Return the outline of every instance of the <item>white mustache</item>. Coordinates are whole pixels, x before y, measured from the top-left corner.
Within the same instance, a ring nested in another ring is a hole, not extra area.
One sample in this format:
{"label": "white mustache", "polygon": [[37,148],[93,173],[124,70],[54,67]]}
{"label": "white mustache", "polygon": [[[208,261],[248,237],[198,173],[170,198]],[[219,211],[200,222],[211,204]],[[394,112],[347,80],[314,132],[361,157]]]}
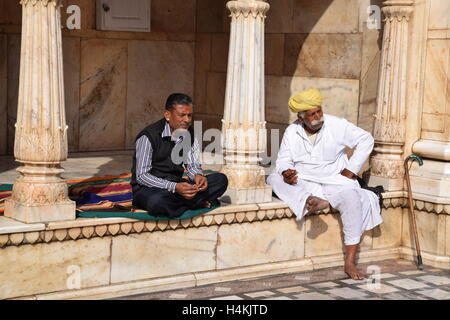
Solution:
{"label": "white mustache", "polygon": [[312,126],[316,126],[323,123],[324,121],[323,116],[321,119],[317,120],[310,121],[312,122],[310,123]]}

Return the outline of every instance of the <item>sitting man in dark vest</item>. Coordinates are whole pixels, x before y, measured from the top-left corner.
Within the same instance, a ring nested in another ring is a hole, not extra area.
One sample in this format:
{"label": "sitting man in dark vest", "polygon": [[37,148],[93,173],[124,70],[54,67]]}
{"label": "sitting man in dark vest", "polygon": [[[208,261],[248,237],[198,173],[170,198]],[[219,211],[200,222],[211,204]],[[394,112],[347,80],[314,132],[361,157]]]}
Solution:
{"label": "sitting man in dark vest", "polygon": [[[184,94],[171,94],[167,100],[164,113],[164,118],[150,125],[141,131],[136,138],[136,148],[133,160],[132,177],[133,205],[157,215],[173,218],[181,216],[186,210],[211,207],[211,201],[216,200],[226,191],[228,184],[228,178],[223,173],[214,173],[206,176],[202,175],[202,169],[199,161],[200,151],[199,143],[194,135],[194,131],[191,126],[193,115],[193,106],[192,99]],[[186,169],[187,179],[182,178]]]}

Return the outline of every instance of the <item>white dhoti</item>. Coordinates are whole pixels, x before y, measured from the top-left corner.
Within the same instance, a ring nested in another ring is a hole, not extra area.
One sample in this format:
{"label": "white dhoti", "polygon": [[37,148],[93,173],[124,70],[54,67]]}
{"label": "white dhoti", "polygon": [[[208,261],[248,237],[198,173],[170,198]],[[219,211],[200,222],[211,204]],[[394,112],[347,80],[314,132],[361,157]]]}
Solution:
{"label": "white dhoti", "polygon": [[267,183],[272,186],[274,192],[281,200],[285,201],[296,216],[296,220],[300,220],[307,214],[306,205],[306,201],[309,196],[315,196],[327,200],[333,208],[340,212],[343,229],[345,245],[351,245],[358,244],[362,235],[366,230],[370,230],[383,222],[380,213],[380,207],[377,195],[371,191],[360,188],[358,182],[339,175],[325,178],[299,177],[297,185],[291,185],[284,182],[282,176],[277,173],[272,173],[267,179]]}

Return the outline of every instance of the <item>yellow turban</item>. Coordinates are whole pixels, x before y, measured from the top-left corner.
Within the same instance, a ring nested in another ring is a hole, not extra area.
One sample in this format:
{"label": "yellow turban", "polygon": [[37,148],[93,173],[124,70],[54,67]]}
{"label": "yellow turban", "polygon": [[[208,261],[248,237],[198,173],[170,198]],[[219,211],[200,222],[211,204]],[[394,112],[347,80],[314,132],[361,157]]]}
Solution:
{"label": "yellow turban", "polygon": [[295,113],[310,110],[322,105],[322,96],[319,90],[313,89],[305,91],[296,94],[289,99],[288,105],[290,110]]}

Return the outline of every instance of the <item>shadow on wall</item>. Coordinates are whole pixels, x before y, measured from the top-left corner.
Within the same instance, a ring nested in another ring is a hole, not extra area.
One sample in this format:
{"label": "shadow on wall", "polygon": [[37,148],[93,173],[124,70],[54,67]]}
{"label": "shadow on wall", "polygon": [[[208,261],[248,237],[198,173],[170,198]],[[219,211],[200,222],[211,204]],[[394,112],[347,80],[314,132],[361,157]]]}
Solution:
{"label": "shadow on wall", "polygon": [[[283,137],[284,129],[298,117],[287,109],[287,102],[292,95],[298,92],[312,88],[317,88],[322,92],[324,99],[324,112],[345,118],[369,131],[373,128],[373,115],[376,111],[376,101],[379,61],[382,42],[382,29],[368,29],[367,20],[372,5],[376,9],[381,7],[383,0],[320,0],[316,1],[300,0],[269,1],[271,8],[267,14],[266,33],[266,119],[268,129],[280,129],[279,140]],[[271,154],[271,144],[267,150]]]}
{"label": "shadow on wall", "polygon": [[[269,0],[270,8],[267,14],[266,24],[265,51],[266,95],[265,117],[267,122],[268,135],[267,139],[268,143],[267,150],[268,155],[272,155],[272,149],[277,152],[276,146],[270,144],[271,139],[270,130],[274,129],[279,130],[278,143],[281,143],[285,128],[295,120],[295,115],[288,110],[287,103],[292,94],[301,90],[301,86],[308,87],[303,80],[316,75],[315,70],[323,63],[314,51],[318,49],[323,50],[328,47],[326,36],[320,33],[311,37],[312,34],[334,0],[321,0],[317,1],[301,0]],[[328,68],[323,66],[325,74]]]}

